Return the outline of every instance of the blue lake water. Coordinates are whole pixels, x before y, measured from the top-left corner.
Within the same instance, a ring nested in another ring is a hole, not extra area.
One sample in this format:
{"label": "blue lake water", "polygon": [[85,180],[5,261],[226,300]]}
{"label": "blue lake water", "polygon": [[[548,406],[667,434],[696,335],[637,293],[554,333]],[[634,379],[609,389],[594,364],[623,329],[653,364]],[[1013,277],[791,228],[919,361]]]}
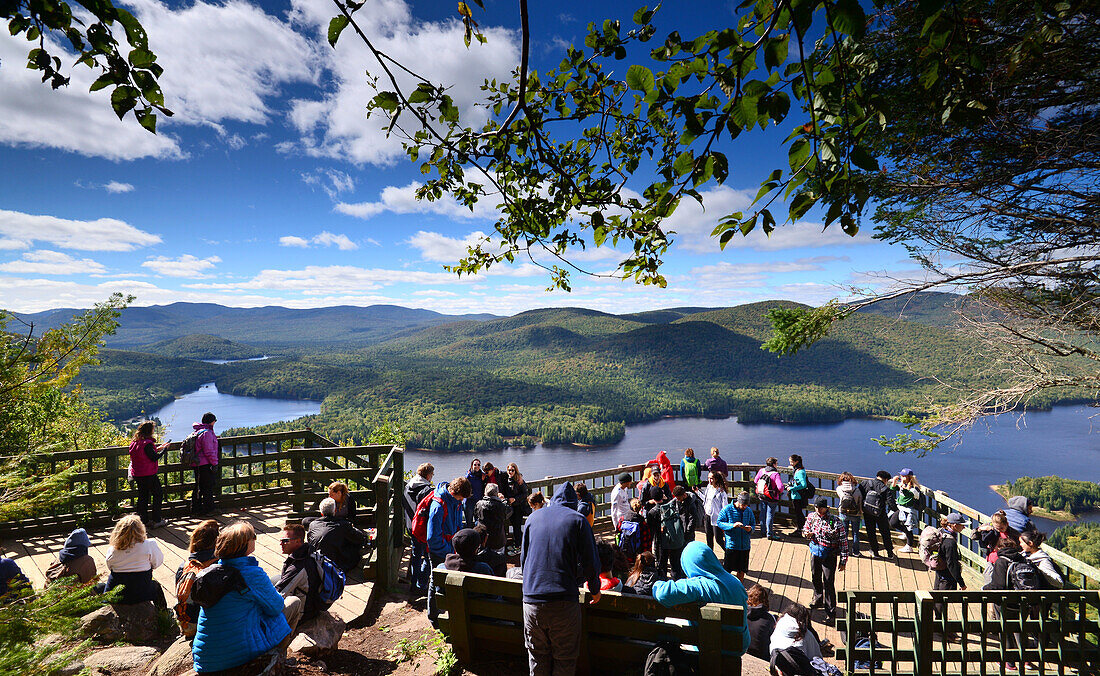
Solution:
{"label": "blue lake water", "polygon": [[193,423],[198,422],[206,411],[213,412],[217,418],[216,431],[232,427],[248,427],[295,419],[307,415],[318,414],[321,409],[321,402],[306,400],[290,400],[239,396],[220,393],[214,383],[207,383],[195,391],[177,399],[155,412],[152,416],[160,418],[165,430],[161,438],[180,441],[191,432]]}
{"label": "blue lake water", "polygon": [[[881,469],[895,473],[903,467],[911,467],[924,485],[946,492],[952,497],[987,514],[1003,507],[1005,502],[988,487],[1021,477],[1053,475],[1100,482],[1100,418],[1093,420],[1099,409],[1081,406],[1061,406],[1047,412],[1030,412],[1023,416],[1005,415],[981,422],[962,436],[959,443],[922,458],[887,453],[872,438],[905,431],[901,424],[887,420],[852,419],[840,423],[813,425],[763,424],[740,425],[735,418],[718,419],[676,418],[628,426],[623,440],[613,445],[591,449],[537,446],[529,449],[512,448],[476,454],[483,462],[490,461],[501,467],[515,461],[527,479],[567,474],[647,461],[664,449],[676,464],[687,447],[693,447],[699,457],[708,457],[710,446],[717,446],[728,463],[759,462],[772,455],[785,460],[792,453],[802,454],[807,469],[870,475]],[[446,480],[465,473],[475,454],[410,451],[406,457],[406,469],[428,460],[436,466],[436,480]],[[1086,520],[1100,521],[1100,514],[1085,515]],[[1048,531],[1054,524],[1042,524]]]}

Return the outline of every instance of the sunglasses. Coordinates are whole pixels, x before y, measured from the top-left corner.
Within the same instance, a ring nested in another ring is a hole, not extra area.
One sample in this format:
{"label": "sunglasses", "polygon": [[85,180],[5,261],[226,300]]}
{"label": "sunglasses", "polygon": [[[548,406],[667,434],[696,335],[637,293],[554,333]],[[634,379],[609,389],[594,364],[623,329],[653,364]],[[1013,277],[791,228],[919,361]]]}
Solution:
{"label": "sunglasses", "polygon": [[286,544],[293,541],[297,541],[301,539],[298,538],[282,538],[279,540],[280,544]]}

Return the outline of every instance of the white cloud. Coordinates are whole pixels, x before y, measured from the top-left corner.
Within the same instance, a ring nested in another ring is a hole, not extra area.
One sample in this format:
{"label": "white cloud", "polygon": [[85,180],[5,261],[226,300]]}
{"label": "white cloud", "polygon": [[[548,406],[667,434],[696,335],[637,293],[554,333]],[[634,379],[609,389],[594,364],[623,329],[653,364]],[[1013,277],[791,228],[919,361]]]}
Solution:
{"label": "white cloud", "polygon": [[313,172],[305,172],[301,174],[303,180],[306,184],[320,187],[331,199],[335,199],[340,193],[353,191],[356,184],[354,178],[345,172],[333,169],[320,169]]}
{"label": "white cloud", "polygon": [[107,192],[115,194],[126,193],[132,192],[135,188],[132,184],[115,181],[111,181],[104,185],[103,187]]}
{"label": "white cloud", "polygon": [[238,282],[184,284],[189,289],[289,291],[299,292],[308,295],[325,295],[371,291],[395,284],[450,284],[474,281],[469,278],[459,278],[451,273],[398,270],[333,265],[335,266],[310,266],[296,270],[264,270],[248,281]]}
{"label": "white cloud", "polygon": [[727,288],[740,286],[754,282],[759,282],[774,274],[824,271],[826,263],[848,261],[849,257],[827,256],[816,256],[787,261],[736,264],[727,262],[693,268],[688,272],[690,280],[705,288]]}
{"label": "white cloud", "polygon": [[419,251],[422,259],[430,261],[449,264],[454,263],[466,256],[468,247],[476,245],[485,238],[486,234],[480,231],[473,232],[460,239],[444,235],[436,232],[418,231],[405,242]]}
{"label": "white cloud", "polygon": [[23,254],[21,260],[0,264],[0,271],[12,273],[58,275],[105,273],[107,269],[102,264],[90,259],[75,259],[65,253],[47,250],[30,251]]}
{"label": "white cloud", "polygon": [[[697,253],[715,253],[720,251],[719,239],[710,235],[714,228],[724,217],[733,212],[748,212],[756,190],[736,190],[726,185],[702,191],[703,206],[690,197],[682,200],[675,213],[664,221],[663,229],[675,231],[673,237],[676,247]],[[778,226],[768,237],[759,226],[746,237],[736,233],[725,248],[748,248],[764,251],[771,251],[798,248],[813,248],[837,245],[869,244],[874,242],[869,231],[863,231],[855,237],[848,236],[837,226],[832,226],[823,232],[821,223],[801,221],[794,224]],[[777,213],[784,207],[780,205],[772,213]]]}
{"label": "white cloud", "polygon": [[205,277],[205,271],[213,269],[217,263],[221,263],[221,257],[213,256],[201,259],[189,254],[185,254],[175,259],[163,256],[151,258],[142,263],[141,266],[149,269],[160,275],[172,277],[198,278]]}
{"label": "white cloud", "polygon": [[[431,81],[450,87],[448,93],[460,109],[464,122],[476,127],[487,119],[487,110],[472,105],[483,95],[479,88],[485,79],[510,80],[512,70],[519,62],[518,37],[514,32],[494,27],[483,27],[488,44],[474,43],[467,49],[462,42],[463,27],[459,21],[421,22],[413,19],[405,0],[378,0],[356,15],[356,20],[375,47]],[[325,57],[333,82],[328,93],[320,98],[295,100],[292,104],[290,119],[301,135],[300,149],[312,155],[346,159],[359,163],[390,164],[404,153],[397,138],[387,138],[383,127],[388,123],[380,117],[364,118],[363,107],[377,93],[363,72],[379,73],[378,65],[357,36],[349,28],[334,50],[325,49]],[[323,41],[334,10],[329,0],[293,0],[294,18]],[[403,87],[409,87],[413,79],[405,73],[396,70],[395,74]]]}
{"label": "white cloud", "polygon": [[162,242],[158,235],[146,232],[117,219],[105,218],[89,221],[77,221],[42,215],[34,215],[0,209],[0,248],[13,249],[30,247],[32,242],[38,241],[69,249],[92,251],[128,251]]}
{"label": "white cloud", "polygon": [[422,184],[414,181],[404,186],[388,186],[381,191],[378,202],[339,203],[334,207],[337,212],[360,218],[367,219],[387,212],[397,214],[430,214],[443,216],[453,219],[470,219],[493,220],[499,215],[495,207],[483,198],[472,210],[447,197],[437,201],[417,200],[415,194]]}
{"label": "white cloud", "polygon": [[297,236],[286,236],[280,237],[279,242],[281,246],[307,248],[311,245],[322,246],[336,246],[338,249],[346,251],[359,249],[359,245],[354,242],[346,234],[336,234],[326,231],[324,231],[308,239]]}

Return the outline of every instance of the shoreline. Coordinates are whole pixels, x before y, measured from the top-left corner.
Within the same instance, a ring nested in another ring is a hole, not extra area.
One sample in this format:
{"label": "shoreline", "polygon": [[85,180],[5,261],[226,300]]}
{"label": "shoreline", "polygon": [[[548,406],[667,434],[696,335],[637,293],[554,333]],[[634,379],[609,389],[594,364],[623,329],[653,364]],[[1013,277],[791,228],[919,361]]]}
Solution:
{"label": "shoreline", "polygon": [[[1079,517],[1073,513],[1068,511],[1051,511],[1037,506],[1033,506],[1032,516],[1060,522],[1070,523],[1078,521]],[[1007,489],[1006,484],[995,485],[990,485],[990,489],[1006,500],[1012,496]]]}

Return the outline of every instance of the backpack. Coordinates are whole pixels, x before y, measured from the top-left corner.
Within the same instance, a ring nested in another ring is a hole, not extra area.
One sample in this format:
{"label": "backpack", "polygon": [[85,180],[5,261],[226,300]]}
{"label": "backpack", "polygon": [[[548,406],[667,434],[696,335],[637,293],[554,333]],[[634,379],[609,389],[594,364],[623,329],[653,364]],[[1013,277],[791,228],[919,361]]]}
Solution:
{"label": "backpack", "polygon": [[1044,583],[1042,575],[1034,565],[1028,561],[1013,561],[1009,563],[1007,571],[1007,580],[1009,588],[1013,590],[1038,590],[1043,588]]}
{"label": "backpack", "polygon": [[182,569],[176,591],[177,603],[174,609],[181,632],[184,636],[190,638],[196,634],[199,606],[190,600],[193,585],[199,573],[218,559],[213,559],[203,562],[189,559]]}
{"label": "backpack", "polygon": [[313,551],[310,555],[319,574],[320,580],[320,587],[318,591],[320,601],[326,609],[339,599],[344,590],[346,579],[345,573],[340,569],[327,557],[319,551]]}
{"label": "backpack", "polygon": [[197,441],[200,435],[207,430],[202,429],[193,432],[184,439],[181,444],[181,450],[180,463],[186,467],[197,467]]}
{"label": "backpack", "polygon": [[433,500],[439,503],[443,508],[443,518],[447,519],[447,505],[442,499],[437,497],[433,491],[428,494],[419,502],[414,513],[411,530],[413,537],[422,543],[427,543],[427,527],[430,510],[430,506]]}
{"label": "backpack", "polygon": [[696,486],[700,484],[699,460],[695,460],[692,462],[684,462],[684,481],[690,486]]}
{"label": "backpack", "polygon": [[634,560],[641,551],[643,542],[642,527],[640,523],[633,521],[625,520],[620,524],[619,539],[619,546],[623,553],[628,559]]}
{"label": "backpack", "polygon": [[853,492],[845,492],[841,498],[839,505],[839,509],[841,513],[850,516],[857,516],[861,514],[861,511],[857,500]]}
{"label": "backpack", "polygon": [[657,643],[647,656],[644,667],[643,676],[692,676],[698,673],[697,668],[693,665],[690,657],[676,644],[666,641],[662,641]]}
{"label": "backpack", "polygon": [[864,499],[863,507],[866,512],[871,515],[877,517],[881,517],[884,513],[884,495],[879,491],[873,488],[867,490]]}
{"label": "backpack", "polygon": [[678,549],[685,546],[685,531],[683,521],[680,516],[678,501],[674,501],[660,506],[661,546],[665,549]]}
{"label": "backpack", "polygon": [[777,493],[776,488],[772,480],[772,476],[777,472],[765,472],[756,482],[756,494],[759,496],[768,500],[777,501],[780,497]]}
{"label": "backpack", "polygon": [[939,558],[939,549],[946,535],[943,529],[936,526],[927,526],[921,533],[919,541],[918,552],[920,560],[932,571],[946,569],[946,561]]}
{"label": "backpack", "polygon": [[811,500],[815,497],[816,493],[816,486],[813,484],[807,481],[807,486],[801,490],[802,498],[807,500]]}

